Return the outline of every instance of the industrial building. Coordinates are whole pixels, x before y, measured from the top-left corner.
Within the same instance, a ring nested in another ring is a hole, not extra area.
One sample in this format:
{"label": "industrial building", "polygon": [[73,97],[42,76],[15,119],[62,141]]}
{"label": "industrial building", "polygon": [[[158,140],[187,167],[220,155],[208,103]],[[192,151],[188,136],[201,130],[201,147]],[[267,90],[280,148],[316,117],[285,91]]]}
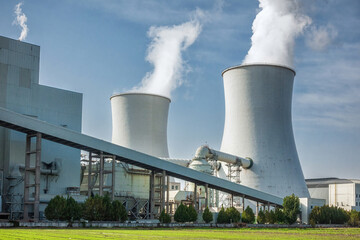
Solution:
{"label": "industrial building", "polygon": [[[180,203],[193,204],[199,212],[207,206],[217,212],[221,206],[235,206],[242,212],[246,205],[252,205],[257,212],[260,206],[281,206],[282,198],[293,193],[301,198],[304,213],[310,212],[313,206],[323,204],[326,196],[314,194],[308,181],[306,185],[294,141],[291,117],[292,94],[295,71],[285,66],[266,64],[251,64],[232,67],[223,71],[225,98],[225,119],[224,130],[220,151],[207,146],[199,146],[192,159],[179,159],[169,156],[167,138],[167,123],[171,99],[154,94],[131,92],[110,96],[113,129],[111,143],[87,136],[81,133],[82,94],[39,85],[39,69],[40,47],[0,36],[0,152],[2,212],[10,215],[10,219],[38,220],[43,218],[42,214],[48,201],[56,195],[71,195],[78,201],[84,201],[87,197],[109,193],[112,199],[118,199],[124,204],[132,219],[156,218],[163,209],[172,214]],[[353,182],[354,193],[357,200],[360,195],[357,182]],[[186,180],[185,189],[180,189],[180,184],[175,178]],[[336,201],[328,195],[327,203],[337,202],[340,196],[336,195]],[[333,189],[339,193],[337,185],[328,184],[329,191]]]}

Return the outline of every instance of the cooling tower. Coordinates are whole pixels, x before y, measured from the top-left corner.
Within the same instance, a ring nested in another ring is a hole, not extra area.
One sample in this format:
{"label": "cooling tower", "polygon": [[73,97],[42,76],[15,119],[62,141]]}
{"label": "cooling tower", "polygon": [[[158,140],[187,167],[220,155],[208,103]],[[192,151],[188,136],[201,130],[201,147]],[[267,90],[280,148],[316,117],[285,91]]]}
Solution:
{"label": "cooling tower", "polygon": [[293,193],[300,197],[309,197],[298,156],[293,134],[291,114],[292,94],[295,72],[287,67],[263,64],[249,64],[228,68],[222,73],[224,82],[225,100],[225,121],[221,151],[238,156],[251,158],[254,163],[251,169],[243,169],[240,178],[242,185],[257,189],[280,197],[284,197]]}
{"label": "cooling tower", "polygon": [[141,152],[158,157],[169,158],[167,139],[167,122],[170,99],[162,96],[142,93],[125,93],[111,96],[112,118],[113,127],[112,130],[112,142],[119,145]]}

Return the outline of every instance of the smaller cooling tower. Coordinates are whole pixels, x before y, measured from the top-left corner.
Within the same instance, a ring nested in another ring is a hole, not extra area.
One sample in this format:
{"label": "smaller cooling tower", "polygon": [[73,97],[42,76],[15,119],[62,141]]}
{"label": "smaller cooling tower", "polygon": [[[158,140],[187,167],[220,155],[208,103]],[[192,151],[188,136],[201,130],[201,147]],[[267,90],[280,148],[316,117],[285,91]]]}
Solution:
{"label": "smaller cooling tower", "polygon": [[300,197],[309,197],[298,157],[293,134],[291,114],[292,95],[295,72],[291,69],[282,66],[262,64],[251,64],[233,67],[225,70],[223,74],[225,97],[225,121],[223,137],[221,147],[221,151],[237,156],[251,158],[255,164],[249,169],[242,169],[240,180],[243,185],[281,197],[284,197],[293,193]]}
{"label": "smaller cooling tower", "polygon": [[119,145],[157,157],[169,158],[167,139],[167,124],[169,105],[171,101],[170,99],[162,96],[142,93],[126,93],[115,95],[110,98],[112,110],[112,122],[113,126],[112,131],[112,142]]}

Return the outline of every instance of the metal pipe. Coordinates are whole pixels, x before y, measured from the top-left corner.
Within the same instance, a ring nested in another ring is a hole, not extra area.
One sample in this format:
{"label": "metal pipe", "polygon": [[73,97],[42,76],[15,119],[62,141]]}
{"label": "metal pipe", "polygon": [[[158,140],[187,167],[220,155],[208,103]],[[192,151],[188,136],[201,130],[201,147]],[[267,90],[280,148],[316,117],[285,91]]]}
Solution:
{"label": "metal pipe", "polygon": [[196,151],[194,159],[205,159],[209,158],[218,160],[224,162],[241,166],[246,169],[248,169],[252,167],[253,163],[252,159],[248,158],[244,158],[236,156],[222,152],[212,149],[207,146],[201,146]]}

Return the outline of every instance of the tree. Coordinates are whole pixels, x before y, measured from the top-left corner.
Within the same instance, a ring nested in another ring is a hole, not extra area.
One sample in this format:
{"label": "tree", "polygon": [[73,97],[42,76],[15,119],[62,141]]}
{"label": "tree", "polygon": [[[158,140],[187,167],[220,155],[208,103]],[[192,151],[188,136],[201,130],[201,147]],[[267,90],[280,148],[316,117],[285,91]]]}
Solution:
{"label": "tree", "polygon": [[240,212],[237,211],[235,207],[229,207],[231,208],[227,208],[226,211],[225,211],[228,216],[230,224],[231,223],[236,223],[240,221],[241,217]]}
{"label": "tree", "polygon": [[112,207],[113,207],[110,197],[108,193],[106,193],[105,196],[102,197],[102,206],[104,210],[103,217],[102,221],[103,220],[110,221],[112,220],[113,211]]}
{"label": "tree", "polygon": [[278,207],[276,207],[275,210],[275,222],[278,223],[284,223],[285,221],[285,217],[283,211]]}
{"label": "tree", "polygon": [[265,212],[265,216],[266,222],[270,224],[274,224],[276,222],[276,218],[275,213],[273,210],[268,211],[267,209]]}
{"label": "tree", "polygon": [[242,217],[242,221],[245,223],[254,223],[255,219],[255,216],[252,209],[251,210],[250,206],[247,206],[247,207],[243,213]]}
{"label": "tree", "polygon": [[170,215],[165,212],[165,210],[163,210],[160,215],[159,220],[161,223],[171,223],[171,219]]}
{"label": "tree", "polygon": [[174,220],[177,222],[182,222],[180,223],[187,222],[189,221],[188,210],[187,212],[187,207],[181,203],[179,207],[177,208],[175,213],[174,216]]}
{"label": "tree", "polygon": [[260,210],[257,217],[257,223],[260,224],[264,224],[266,223],[266,219],[265,214],[263,211],[263,210],[260,209]]}
{"label": "tree", "polygon": [[344,209],[333,206],[323,205],[325,206],[319,207],[315,206],[309,216],[309,219],[312,225],[319,224],[343,224],[349,221],[350,217],[349,215]]}
{"label": "tree", "polygon": [[58,195],[51,199],[48,205],[45,210],[45,215],[48,220],[65,220],[66,218],[65,213],[66,209],[66,199],[63,197]]}
{"label": "tree", "polygon": [[66,201],[65,211],[64,216],[65,214],[65,219],[70,222],[72,222],[75,220],[80,220],[81,216],[82,216],[81,207],[72,197],[68,197]]}
{"label": "tree", "polygon": [[191,222],[196,222],[197,220],[198,215],[193,205],[189,205],[187,209],[188,214],[189,218],[188,221]]}
{"label": "tree", "polygon": [[360,213],[355,210],[351,210],[349,213],[349,222],[348,220],[349,225],[354,226],[359,226],[360,224]]}
{"label": "tree", "polygon": [[202,217],[206,224],[207,223],[211,223],[209,222],[213,221],[213,215],[210,211],[208,207],[206,207],[203,213]]}
{"label": "tree", "polygon": [[112,213],[111,220],[114,221],[119,221],[123,222],[127,220],[128,218],[126,210],[124,206],[120,201],[116,200],[115,199],[112,203]]}
{"label": "tree", "polygon": [[106,212],[106,207],[103,202],[103,197],[102,197],[98,195],[93,196],[95,197],[91,197],[86,200],[84,206],[84,218],[90,221],[101,221],[105,220],[105,218],[107,211]]}
{"label": "tree", "polygon": [[283,201],[283,205],[285,220],[286,223],[291,224],[295,223],[297,219],[297,216],[300,212],[300,202],[298,197],[293,194],[290,196],[286,196]]}
{"label": "tree", "polygon": [[230,221],[229,222],[229,217],[226,213],[223,207],[222,207],[219,213],[218,212],[217,223],[221,224],[225,223],[229,223]]}

